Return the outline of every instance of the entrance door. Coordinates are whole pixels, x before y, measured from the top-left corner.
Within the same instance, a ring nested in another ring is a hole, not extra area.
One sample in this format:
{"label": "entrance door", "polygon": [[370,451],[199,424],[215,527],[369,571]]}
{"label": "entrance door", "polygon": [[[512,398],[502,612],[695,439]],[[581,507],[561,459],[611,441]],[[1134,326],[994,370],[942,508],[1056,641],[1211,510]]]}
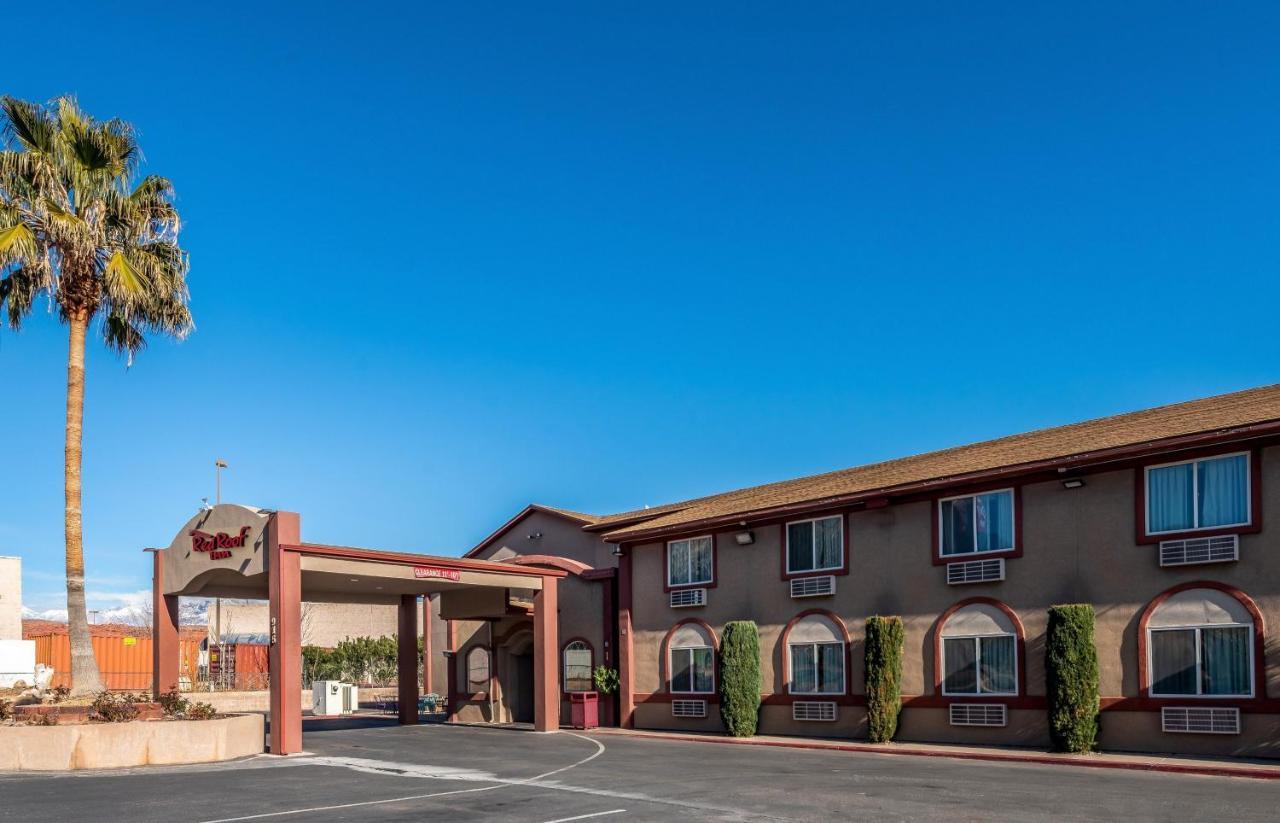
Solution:
{"label": "entrance door", "polygon": [[532,723],[534,719],[534,660],[531,652],[514,656],[516,676],[516,689],[513,710],[513,717],[516,722]]}

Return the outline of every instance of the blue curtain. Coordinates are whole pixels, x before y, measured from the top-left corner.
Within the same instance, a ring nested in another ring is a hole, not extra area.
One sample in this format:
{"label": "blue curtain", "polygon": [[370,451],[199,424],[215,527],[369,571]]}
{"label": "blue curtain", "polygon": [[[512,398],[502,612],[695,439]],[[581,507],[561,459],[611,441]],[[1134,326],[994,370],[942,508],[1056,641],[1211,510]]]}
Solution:
{"label": "blue curtain", "polygon": [[1015,658],[1016,640],[1013,635],[980,638],[980,654],[979,691],[983,693],[1015,693],[1017,688]]}
{"label": "blue curtain", "polygon": [[712,538],[702,538],[690,542],[690,547],[692,571],[692,576],[689,582],[710,582],[712,578]]}
{"label": "blue curtain", "polygon": [[941,541],[943,555],[970,553],[974,550],[973,498],[965,498],[943,501],[941,505],[941,524],[942,528]]}
{"label": "blue curtain", "polygon": [[1170,531],[1193,528],[1193,478],[1194,464],[1182,464],[1153,469],[1148,472],[1148,512],[1149,530],[1153,532]]}
{"label": "blue curtain", "polygon": [[944,660],[944,691],[949,694],[969,694],[976,693],[976,642],[974,638],[944,638],[943,654]]}
{"label": "blue curtain", "polygon": [[1246,695],[1249,691],[1250,676],[1249,667],[1249,646],[1251,629],[1244,627],[1224,627],[1220,628],[1205,628],[1201,630],[1202,682],[1203,693],[1214,695]]}
{"label": "blue curtain", "polygon": [[845,655],[844,643],[825,643],[818,646],[820,657],[820,691],[824,693],[841,693],[844,689],[844,663]]}
{"label": "blue curtain", "polygon": [[790,646],[791,660],[791,690],[795,692],[804,693],[816,691],[818,682],[816,669],[815,648],[812,644],[799,644]]}
{"label": "blue curtain", "polygon": [[692,660],[692,649],[674,649],[671,653],[671,665],[672,669],[671,682],[671,689],[675,692],[686,692],[693,691]]}
{"label": "blue curtain", "polygon": [[814,524],[816,532],[815,548],[817,556],[817,567],[825,569],[838,567],[842,565],[841,561],[843,550],[842,517],[833,517],[818,521]]}
{"label": "blue curtain", "polygon": [[976,503],[977,551],[993,551],[1013,548],[1013,491],[1004,491],[977,496]]}
{"label": "blue curtain", "polygon": [[1248,521],[1248,459],[1246,455],[1237,455],[1229,457],[1206,460],[1197,463],[1199,490],[1199,525],[1205,527],[1240,524]]}
{"label": "blue curtain", "polygon": [[1152,693],[1159,695],[1197,695],[1195,629],[1155,631],[1151,631]]}
{"label": "blue curtain", "polygon": [[680,585],[689,583],[689,557],[690,545],[688,541],[678,541],[669,544],[669,585]]}
{"label": "blue curtain", "polygon": [[813,569],[813,522],[790,523],[787,528],[788,546],[788,567],[790,571],[805,571]]}
{"label": "blue curtain", "polygon": [[702,692],[709,692],[713,690],[713,648],[697,648],[692,650],[693,662],[695,691]]}

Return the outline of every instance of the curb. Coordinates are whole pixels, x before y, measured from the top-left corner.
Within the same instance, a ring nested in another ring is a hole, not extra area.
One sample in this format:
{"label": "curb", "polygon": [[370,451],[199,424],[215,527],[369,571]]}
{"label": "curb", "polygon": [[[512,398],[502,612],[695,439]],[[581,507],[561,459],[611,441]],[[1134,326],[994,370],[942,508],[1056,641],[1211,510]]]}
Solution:
{"label": "curb", "polygon": [[930,758],[945,758],[965,760],[1137,771],[1270,780],[1280,780],[1280,767],[1263,766],[1251,767],[1204,765],[1147,761],[1114,761],[1034,754],[1006,754],[995,752],[953,752],[930,749],[889,747],[867,744],[769,740],[755,740],[663,733],[640,733],[613,729],[601,730],[601,734],[639,739],[668,740],[725,745],[753,746]]}

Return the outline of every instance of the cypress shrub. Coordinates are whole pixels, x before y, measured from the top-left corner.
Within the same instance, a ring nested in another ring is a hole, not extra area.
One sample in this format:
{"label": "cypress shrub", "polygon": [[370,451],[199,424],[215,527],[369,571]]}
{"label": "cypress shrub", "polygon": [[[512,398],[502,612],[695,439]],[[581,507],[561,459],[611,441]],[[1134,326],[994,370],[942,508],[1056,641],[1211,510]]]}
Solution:
{"label": "cypress shrub", "polygon": [[901,618],[896,616],[872,616],[866,620],[865,669],[869,741],[877,743],[890,742],[896,733],[901,706],[902,661],[904,642],[904,628]]}
{"label": "cypress shrub", "polygon": [[1094,636],[1095,613],[1089,603],[1051,606],[1048,611],[1045,665],[1048,696],[1050,734],[1055,750],[1066,752],[1089,752],[1095,747],[1099,722],[1099,671]]}
{"label": "cypress shrub", "polygon": [[761,696],[760,647],[757,625],[750,621],[733,621],[726,625],[721,645],[720,682],[720,712],[726,730],[735,737],[746,737],[756,734]]}

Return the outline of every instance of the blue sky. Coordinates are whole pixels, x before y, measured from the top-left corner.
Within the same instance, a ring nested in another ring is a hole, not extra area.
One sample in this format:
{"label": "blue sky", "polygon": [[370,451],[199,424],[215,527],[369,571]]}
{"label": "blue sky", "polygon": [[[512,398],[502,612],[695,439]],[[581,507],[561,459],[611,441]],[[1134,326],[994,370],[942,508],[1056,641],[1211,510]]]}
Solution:
{"label": "blue sky", "polygon": [[[1071,4],[1058,10],[1015,4],[380,4],[259,4],[97,6],[58,18],[58,49],[8,61],[0,92],[37,100],[74,92],[89,111],[137,124],[150,170],[176,181],[198,331],[181,345],[158,339],[130,368],[98,346],[89,352],[84,501],[91,602],[103,609],[135,597],[150,581],[142,546],[165,545],[213,486],[213,458],[229,460],[223,499],[301,512],[306,539],[459,554],[530,500],[595,512],[616,511],[1276,381],[1280,351],[1271,309],[1280,295],[1277,7],[1273,4]],[[28,605],[61,606],[64,329],[42,312],[20,333],[0,332],[3,448],[0,553],[23,555]],[[11,29],[40,31],[48,11],[29,4],[9,10]]]}

